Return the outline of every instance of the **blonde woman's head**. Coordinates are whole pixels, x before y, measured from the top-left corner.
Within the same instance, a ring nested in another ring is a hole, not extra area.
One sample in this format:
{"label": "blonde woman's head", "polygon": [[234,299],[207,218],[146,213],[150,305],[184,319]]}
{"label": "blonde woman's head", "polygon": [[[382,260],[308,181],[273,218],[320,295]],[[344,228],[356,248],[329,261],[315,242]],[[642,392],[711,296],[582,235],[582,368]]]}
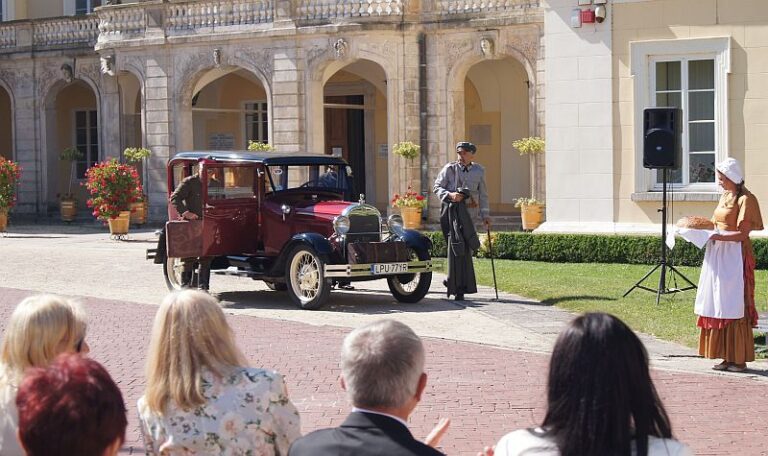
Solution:
{"label": "blonde woman's head", "polygon": [[192,290],[170,293],[162,303],[155,317],[147,362],[147,381],[146,402],[149,408],[157,413],[164,413],[169,403],[186,410],[202,405],[205,401],[202,392],[202,371],[207,370],[218,376],[226,376],[233,368],[246,365],[244,356],[236,346],[233,333],[217,300],[206,293]]}
{"label": "blonde woman's head", "polygon": [[32,367],[45,367],[60,353],[71,351],[75,352],[87,346],[84,341],[87,326],[84,311],[76,301],[53,295],[39,295],[26,298],[16,307],[7,324],[0,351],[0,361],[6,382],[15,382],[21,378],[25,369]]}

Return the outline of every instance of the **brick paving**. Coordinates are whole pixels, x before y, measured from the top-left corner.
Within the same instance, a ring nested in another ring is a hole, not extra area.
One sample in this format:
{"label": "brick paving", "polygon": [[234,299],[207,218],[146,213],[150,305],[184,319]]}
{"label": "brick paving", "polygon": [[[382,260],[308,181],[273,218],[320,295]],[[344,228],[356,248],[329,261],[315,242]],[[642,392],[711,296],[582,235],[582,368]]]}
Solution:
{"label": "brick paving", "polygon": [[[548,355],[434,338],[426,338],[429,389],[411,420],[411,429],[417,437],[424,437],[440,417],[450,417],[454,423],[442,443],[445,452],[452,455],[474,455],[481,446],[494,443],[507,431],[534,425],[542,418]],[[303,432],[340,424],[349,409],[338,383],[338,354],[341,341],[349,329],[242,315],[229,315],[230,321],[236,333],[238,343],[255,366],[273,368],[285,375],[291,398],[300,410]],[[654,370],[653,376],[672,420],[676,436],[693,447],[696,454],[767,454],[768,436],[763,430],[764,417],[768,416],[768,383],[735,375],[721,376]],[[129,416],[128,438],[122,453],[143,453],[137,426],[135,404],[144,389],[143,367],[149,334],[156,307],[152,305],[84,297],[83,302],[89,314],[88,340],[91,347],[91,356],[105,365],[118,383],[125,397]],[[32,291],[0,287],[0,324],[4,324],[15,305]]]}

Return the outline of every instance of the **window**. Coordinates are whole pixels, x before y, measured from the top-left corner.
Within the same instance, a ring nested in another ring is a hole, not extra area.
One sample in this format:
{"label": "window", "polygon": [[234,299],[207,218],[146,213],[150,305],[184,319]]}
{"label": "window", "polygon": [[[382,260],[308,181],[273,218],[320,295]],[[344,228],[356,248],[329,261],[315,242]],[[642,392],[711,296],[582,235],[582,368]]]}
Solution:
{"label": "window", "polygon": [[643,110],[647,107],[682,107],[682,163],[680,169],[669,172],[669,182],[679,189],[691,192],[712,192],[716,190],[714,164],[727,156],[728,148],[727,75],[730,71],[730,37],[714,38],[647,41],[630,43],[631,53],[631,68],[634,79],[634,121],[636,170],[635,192],[660,191],[662,183],[662,172],[642,168],[643,134]]}
{"label": "window", "polygon": [[245,111],[245,146],[247,147],[250,141],[255,141],[265,143],[269,143],[268,130],[268,124],[267,101],[257,101],[255,102],[246,102],[244,107]]}
{"label": "window", "polygon": [[207,188],[208,200],[247,198],[252,198],[255,196],[254,189],[254,179],[255,167],[230,167],[226,166],[222,168],[212,168],[207,170],[208,181]]}
{"label": "window", "polygon": [[[654,106],[682,108],[682,163],[680,169],[673,170],[669,178],[670,183],[683,186],[694,184],[715,184],[715,163],[717,154],[715,142],[716,127],[715,106],[714,59],[702,59],[698,60],[682,58],[678,60],[653,61],[652,73],[656,73],[651,79],[654,83]],[[662,184],[662,173],[656,170],[656,184]]]}
{"label": "window", "polygon": [[97,110],[80,110],[75,112],[75,147],[83,154],[83,159],[77,161],[76,167],[76,171],[79,178],[84,178],[86,170],[97,162],[99,154]]}
{"label": "window", "polygon": [[6,9],[6,0],[0,0],[0,22],[6,20],[7,15],[5,11]]}
{"label": "window", "polygon": [[75,7],[75,15],[84,15],[89,14],[93,12],[94,8],[101,6],[101,0],[76,0]]}

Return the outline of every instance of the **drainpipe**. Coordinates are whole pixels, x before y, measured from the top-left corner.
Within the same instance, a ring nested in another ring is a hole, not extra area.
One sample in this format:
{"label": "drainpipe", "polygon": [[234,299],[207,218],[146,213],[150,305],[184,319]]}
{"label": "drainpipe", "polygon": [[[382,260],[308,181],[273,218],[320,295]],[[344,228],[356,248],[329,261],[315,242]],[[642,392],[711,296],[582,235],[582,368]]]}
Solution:
{"label": "drainpipe", "polygon": [[[422,153],[420,155],[421,194],[428,200],[430,189],[428,181],[428,161],[426,156],[427,150],[427,67],[426,40],[426,36],[424,32],[420,32],[418,37],[419,75],[419,112],[420,134],[420,145]],[[426,219],[429,211],[422,211],[422,218]]]}

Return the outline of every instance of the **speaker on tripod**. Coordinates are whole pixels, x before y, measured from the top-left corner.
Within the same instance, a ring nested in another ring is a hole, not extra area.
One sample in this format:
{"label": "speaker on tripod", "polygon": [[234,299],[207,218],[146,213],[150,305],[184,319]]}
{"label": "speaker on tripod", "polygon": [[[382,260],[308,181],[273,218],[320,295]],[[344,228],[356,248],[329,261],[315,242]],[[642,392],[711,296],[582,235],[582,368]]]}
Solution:
{"label": "speaker on tripod", "polygon": [[[665,244],[667,224],[667,194],[668,174],[670,169],[679,169],[682,163],[681,125],[682,119],[682,112],[680,108],[665,107],[647,108],[643,111],[643,164],[645,168],[661,170],[662,174],[662,208],[658,210],[662,215],[661,248],[659,262],[622,296],[626,297],[635,287],[656,293],[656,303],[658,306],[661,294],[670,294],[697,288],[688,278],[667,262],[667,248]],[[647,287],[642,283],[659,268],[660,276],[658,287],[654,289]],[[675,273],[688,284],[680,288],[667,286],[668,271],[671,278]]]}

